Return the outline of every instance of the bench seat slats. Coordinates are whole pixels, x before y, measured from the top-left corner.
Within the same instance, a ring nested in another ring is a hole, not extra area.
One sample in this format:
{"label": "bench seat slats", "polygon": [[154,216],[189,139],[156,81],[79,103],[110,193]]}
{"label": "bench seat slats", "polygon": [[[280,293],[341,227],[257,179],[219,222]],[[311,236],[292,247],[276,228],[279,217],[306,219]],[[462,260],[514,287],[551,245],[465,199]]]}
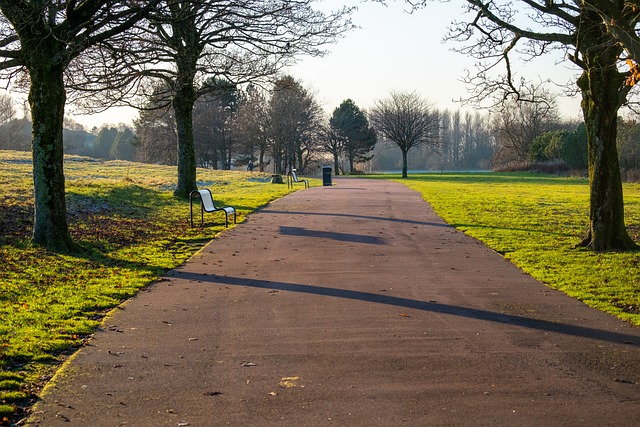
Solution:
{"label": "bench seat slats", "polygon": [[198,190],[195,190],[190,193],[190,204],[191,226],[193,228],[193,203],[195,198],[200,198],[201,216],[201,225],[204,225],[204,212],[212,213],[218,211],[223,211],[225,214],[225,227],[228,227],[228,216],[233,212],[234,224],[236,223],[236,212],[235,208],[231,206],[217,207],[209,189],[202,189]]}

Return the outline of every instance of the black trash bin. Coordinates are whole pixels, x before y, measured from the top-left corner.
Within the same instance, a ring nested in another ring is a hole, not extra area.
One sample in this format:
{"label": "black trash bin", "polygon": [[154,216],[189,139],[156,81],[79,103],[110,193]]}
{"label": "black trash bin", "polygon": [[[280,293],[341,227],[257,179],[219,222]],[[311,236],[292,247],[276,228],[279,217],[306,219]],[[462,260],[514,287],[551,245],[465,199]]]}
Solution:
{"label": "black trash bin", "polygon": [[332,184],[332,168],[329,166],[323,166],[322,168],[322,172],[323,186],[331,186]]}

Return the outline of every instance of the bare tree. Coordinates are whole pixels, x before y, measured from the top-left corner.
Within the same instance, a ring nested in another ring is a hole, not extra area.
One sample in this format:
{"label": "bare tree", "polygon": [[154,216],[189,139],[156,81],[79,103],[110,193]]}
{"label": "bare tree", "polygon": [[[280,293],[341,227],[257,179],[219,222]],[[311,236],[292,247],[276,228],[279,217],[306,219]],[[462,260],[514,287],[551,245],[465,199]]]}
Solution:
{"label": "bare tree", "polygon": [[194,122],[194,138],[196,157],[200,166],[218,169],[220,162],[223,168],[229,170],[231,166],[235,140],[235,136],[232,131],[232,120],[238,107],[239,97],[239,91],[236,85],[225,79],[212,79],[206,83],[211,86],[213,90],[198,99],[195,105],[193,118]]}
{"label": "bare tree", "polygon": [[14,102],[10,94],[4,93],[0,93],[0,124],[5,124],[11,121],[15,118],[16,113],[14,105]]}
{"label": "bare tree", "polygon": [[389,97],[375,102],[374,106],[370,113],[371,122],[376,130],[399,147],[402,153],[402,177],[407,179],[407,154],[411,148],[426,145],[436,146],[439,142],[438,134],[439,124],[438,114],[433,109],[429,103],[414,92],[391,92]]}
{"label": "bare tree", "polygon": [[[479,99],[490,97],[496,93],[517,93],[516,75],[513,66],[515,57],[530,59],[554,51],[559,51],[582,71],[576,82],[582,97],[581,103],[588,136],[590,197],[590,223],[587,235],[580,245],[599,251],[614,250],[634,250],[639,247],[630,237],[625,226],[623,194],[616,140],[618,110],[626,103],[633,85],[640,76],[633,62],[631,70],[622,66],[628,58],[631,42],[626,44],[628,51],[623,48],[622,36],[612,31],[612,23],[633,38],[638,37],[635,31],[640,19],[636,2],[610,2],[602,0],[587,0],[579,2],[568,2],[552,0],[465,0],[469,19],[454,23],[448,38],[464,43],[461,53],[477,59],[478,70],[467,79]],[[504,64],[505,74],[495,75],[496,65]],[[419,7],[428,1],[411,1]]]}
{"label": "bare tree", "polygon": [[[162,79],[168,87],[166,102],[173,106],[178,138],[178,182],[174,195],[187,198],[191,191],[196,189],[196,160],[193,136],[193,108],[197,99],[212,89],[205,81],[211,77],[222,77],[236,84],[241,84],[275,75],[283,66],[288,65],[296,55],[305,54],[315,56],[324,54],[320,48],[351,28],[348,18],[351,9],[345,8],[334,13],[324,14],[313,9],[314,0],[241,0],[209,1],[163,0],[163,7],[158,8],[149,18],[149,22],[136,27],[138,38],[124,37],[115,42],[111,40],[93,53],[93,67],[84,67],[82,80],[95,80],[95,90],[105,90],[114,102],[122,103],[123,93],[144,95],[151,80]],[[124,98],[136,106],[136,98]],[[86,98],[88,106],[93,107],[91,98]]]}
{"label": "bare tree", "polygon": [[269,106],[269,113],[270,133],[272,144],[272,154],[275,164],[274,173],[284,173],[291,169],[297,169],[302,173],[310,162],[315,150],[322,129],[323,115],[322,109],[310,92],[291,76],[284,76],[275,82],[273,91]]}
{"label": "bare tree", "polygon": [[173,115],[173,109],[165,104],[164,95],[166,91],[160,83],[157,89],[157,95],[151,96],[144,109],[140,111],[138,117],[134,122],[134,129],[137,137],[136,154],[136,160],[147,163],[156,163],[168,165],[177,165],[177,136],[175,130],[175,121]]}
{"label": "bare tree", "polygon": [[492,128],[499,144],[513,156],[519,161],[527,160],[530,147],[534,139],[545,132],[556,129],[559,121],[559,115],[555,98],[540,86],[529,86],[525,89],[520,91],[523,97],[509,96],[492,109]]}
{"label": "bare tree", "polygon": [[5,71],[4,77],[18,83],[27,72],[29,84],[29,101],[33,126],[33,153],[35,212],[33,243],[56,251],[70,251],[78,248],[69,235],[66,213],[65,190],[63,167],[63,123],[66,98],[65,73],[72,62],[88,48],[129,29],[151,9],[155,7],[157,0],[138,2],[123,0],[50,1],[34,0],[0,0],[0,69]]}
{"label": "bare tree", "polygon": [[16,112],[13,99],[9,93],[0,93],[0,149],[23,149],[24,143],[23,138],[20,137],[24,126],[23,120],[16,120]]}
{"label": "bare tree", "polygon": [[[265,172],[265,156],[269,147],[269,130],[268,107],[266,98],[260,88],[254,85],[249,85],[239,103],[238,110],[233,121],[233,131],[237,140],[239,141],[241,153],[250,170],[252,170],[256,160],[258,161],[258,167],[260,172]],[[257,159],[255,157],[257,152]]]}
{"label": "bare tree", "polygon": [[346,136],[345,136],[335,128],[330,125],[323,128],[320,147],[324,152],[328,153],[332,156],[334,165],[334,175],[340,175],[340,157],[343,152],[346,141]]}

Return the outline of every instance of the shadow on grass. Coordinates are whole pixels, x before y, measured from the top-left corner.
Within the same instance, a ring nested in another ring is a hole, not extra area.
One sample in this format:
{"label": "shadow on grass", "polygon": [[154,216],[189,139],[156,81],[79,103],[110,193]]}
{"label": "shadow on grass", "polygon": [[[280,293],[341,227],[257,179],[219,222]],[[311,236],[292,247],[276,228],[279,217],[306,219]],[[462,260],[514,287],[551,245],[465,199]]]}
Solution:
{"label": "shadow on grass", "polygon": [[146,188],[136,185],[131,184],[114,186],[105,191],[86,194],[68,191],[66,195],[70,216],[75,217],[79,216],[101,214],[113,214],[115,211],[120,217],[135,218],[143,218],[148,214],[153,212],[161,206],[166,204],[167,200],[160,196],[163,192],[156,190]]}
{"label": "shadow on grass", "polygon": [[479,224],[457,223],[452,223],[451,226],[456,228],[465,230],[476,229],[499,230],[503,231],[516,232],[523,232],[533,234],[537,234],[557,236],[572,238],[578,238],[575,234],[570,233],[552,232],[545,230],[526,228],[508,227],[504,227],[488,225]]}

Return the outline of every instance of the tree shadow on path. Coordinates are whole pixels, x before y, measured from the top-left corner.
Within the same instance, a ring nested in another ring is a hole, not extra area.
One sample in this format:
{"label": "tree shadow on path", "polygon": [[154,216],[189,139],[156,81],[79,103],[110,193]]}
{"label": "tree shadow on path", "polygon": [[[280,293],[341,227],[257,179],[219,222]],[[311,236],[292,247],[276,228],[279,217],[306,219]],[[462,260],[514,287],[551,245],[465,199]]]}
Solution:
{"label": "tree shadow on path", "polygon": [[308,229],[300,227],[280,226],[280,233],[283,235],[303,237],[322,238],[344,242],[369,244],[378,245],[385,245],[385,240],[379,237],[362,235],[353,233],[343,233]]}
{"label": "tree shadow on path", "polygon": [[352,290],[256,279],[233,277],[209,274],[202,274],[175,270],[167,276],[180,279],[224,285],[251,287],[255,288],[303,293],[389,305],[478,320],[567,335],[620,344],[624,344],[635,347],[640,347],[640,332],[636,334],[629,334],[594,328],[529,318],[521,316],[500,313],[484,310],[392,296]]}
{"label": "tree shadow on path", "polygon": [[297,211],[288,211],[264,210],[260,213],[267,214],[303,215],[316,216],[333,216],[339,218],[350,218],[372,220],[393,222],[427,226],[448,228],[454,230],[455,228],[447,223],[431,222],[399,218],[392,218],[381,216],[374,216],[329,212],[319,212]]}

